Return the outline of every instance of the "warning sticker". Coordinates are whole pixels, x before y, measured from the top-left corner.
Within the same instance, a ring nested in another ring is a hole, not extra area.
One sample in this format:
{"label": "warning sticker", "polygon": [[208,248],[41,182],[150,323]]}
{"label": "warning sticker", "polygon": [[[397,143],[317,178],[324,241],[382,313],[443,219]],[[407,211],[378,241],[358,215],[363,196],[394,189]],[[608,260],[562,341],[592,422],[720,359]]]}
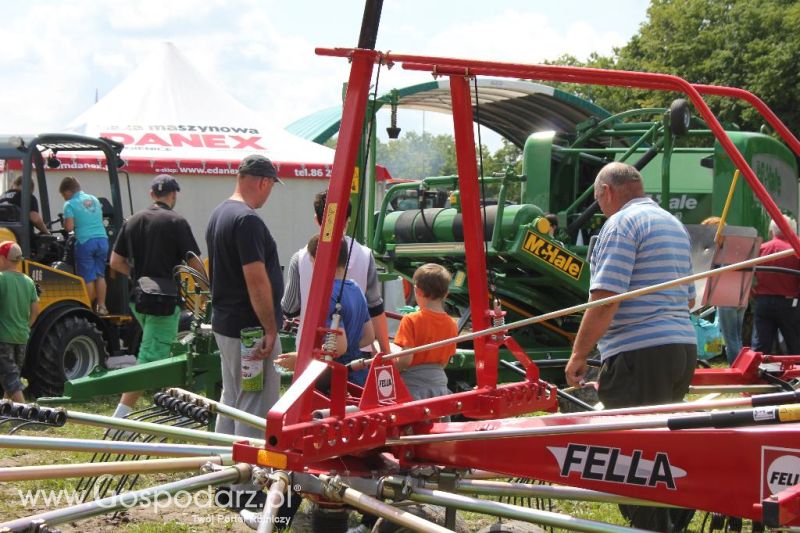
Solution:
{"label": "warning sticker", "polygon": [[331,242],[332,238],[333,230],[334,225],[338,209],[338,204],[332,202],[327,204],[325,219],[323,224],[322,239],[320,239],[324,242]]}

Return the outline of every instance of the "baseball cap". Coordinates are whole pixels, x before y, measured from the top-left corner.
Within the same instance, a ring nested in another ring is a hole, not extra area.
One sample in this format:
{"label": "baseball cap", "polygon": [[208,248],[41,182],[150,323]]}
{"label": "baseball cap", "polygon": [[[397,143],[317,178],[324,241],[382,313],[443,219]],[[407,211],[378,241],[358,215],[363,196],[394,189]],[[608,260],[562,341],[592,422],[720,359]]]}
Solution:
{"label": "baseball cap", "polygon": [[19,245],[12,241],[3,241],[0,245],[0,256],[2,256],[13,262],[19,262],[22,258],[22,251]]}
{"label": "baseball cap", "polygon": [[175,178],[166,174],[160,174],[153,179],[151,185],[151,192],[164,193],[164,194],[176,191],[180,191],[180,186]]}
{"label": "baseball cap", "polygon": [[249,175],[257,177],[265,177],[274,179],[278,183],[283,184],[283,181],[278,178],[276,169],[270,159],[261,155],[256,154],[245,157],[241,162],[238,169],[239,173],[243,175]]}

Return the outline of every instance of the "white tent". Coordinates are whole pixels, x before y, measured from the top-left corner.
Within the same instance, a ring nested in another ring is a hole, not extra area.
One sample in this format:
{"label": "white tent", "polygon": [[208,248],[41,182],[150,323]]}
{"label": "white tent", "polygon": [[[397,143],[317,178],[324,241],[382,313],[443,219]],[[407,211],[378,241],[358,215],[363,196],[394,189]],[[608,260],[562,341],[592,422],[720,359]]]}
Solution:
{"label": "white tent", "polygon": [[[121,176],[125,216],[150,204],[148,188],[153,176],[164,172],[176,176],[182,185],[176,209],[189,220],[201,249],[205,251],[204,235],[209,215],[215,206],[232,193],[237,166],[242,157],[254,153],[262,153],[273,161],[286,185],[275,187],[269,202],[260,212],[277,242],[281,264],[286,265],[292,253],[319,229],[313,221],[312,204],[314,194],[326,188],[334,154],[333,150],[297,137],[267,122],[203,76],[169,43],[165,43],[133,73],[92,107],[71,122],[68,127],[70,131],[87,135],[107,137],[124,143],[123,158],[127,163]],[[97,196],[109,196],[109,185],[100,168],[101,160],[88,154],[59,154],[62,165],[57,174],[74,174],[81,182],[84,190]],[[52,212],[62,203],[54,183],[50,188]]]}

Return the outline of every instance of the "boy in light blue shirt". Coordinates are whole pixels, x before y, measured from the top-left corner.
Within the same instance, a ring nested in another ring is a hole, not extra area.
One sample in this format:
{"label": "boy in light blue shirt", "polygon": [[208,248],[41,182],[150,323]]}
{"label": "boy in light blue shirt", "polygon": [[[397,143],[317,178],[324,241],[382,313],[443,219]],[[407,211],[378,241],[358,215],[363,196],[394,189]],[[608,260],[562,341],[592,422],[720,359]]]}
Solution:
{"label": "boy in light blue shirt", "polygon": [[106,292],[105,271],[108,254],[108,239],[103,220],[102,206],[96,197],[82,191],[79,181],[72,177],[65,177],[59,187],[59,191],[66,202],[64,206],[64,226],[67,231],[74,231],[76,239],[75,250],[75,259],[76,273],[82,277],[86,282],[90,300],[95,301],[95,311],[100,315],[107,315],[108,311],[105,304]]}

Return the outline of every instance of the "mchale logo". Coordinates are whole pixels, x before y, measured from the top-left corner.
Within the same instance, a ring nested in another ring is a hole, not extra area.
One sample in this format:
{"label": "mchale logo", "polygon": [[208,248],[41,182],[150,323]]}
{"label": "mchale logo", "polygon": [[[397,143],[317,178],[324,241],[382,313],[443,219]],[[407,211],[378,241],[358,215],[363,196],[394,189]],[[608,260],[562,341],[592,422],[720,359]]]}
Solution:
{"label": "mchale logo", "polygon": [[619,448],[574,444],[570,444],[566,447],[547,447],[559,463],[561,477],[569,477],[571,473],[577,473],[583,479],[657,488],[660,484],[671,490],[676,490],[676,480],[687,475],[686,471],[671,464],[667,453],[657,452],[652,460],[643,458],[642,450],[634,450],[631,455],[624,455]]}
{"label": "mchale logo", "polygon": [[762,500],[772,495],[776,494],[793,486],[800,482],[800,450],[784,448],[762,447],[762,477],[761,498]]}

